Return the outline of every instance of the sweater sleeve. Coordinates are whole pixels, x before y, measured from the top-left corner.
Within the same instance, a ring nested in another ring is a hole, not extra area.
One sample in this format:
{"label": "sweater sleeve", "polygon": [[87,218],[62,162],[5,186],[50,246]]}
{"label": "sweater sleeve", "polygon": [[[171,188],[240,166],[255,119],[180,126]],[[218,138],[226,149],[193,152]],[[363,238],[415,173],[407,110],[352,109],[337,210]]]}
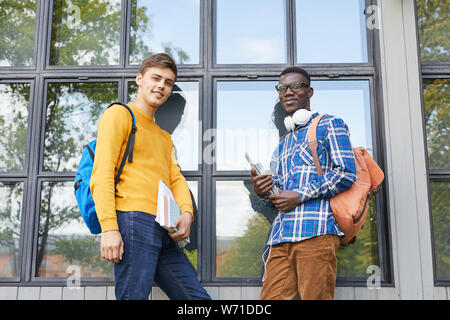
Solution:
{"label": "sweater sleeve", "polygon": [[181,213],[188,212],[191,214],[193,220],[194,220],[192,200],[191,199],[189,188],[185,178],[182,174],[177,162],[175,154],[175,150],[172,142],[170,138],[170,148],[171,152],[170,159],[170,187],[176,201],[180,208]]}
{"label": "sweater sleeve", "polygon": [[128,135],[130,130],[131,117],[129,113],[125,108],[118,106],[113,106],[105,110],[98,124],[98,132],[93,169],[91,177],[90,186],[102,232],[113,230],[119,230],[117,222],[115,203],[115,188],[114,184],[116,168],[120,160],[120,156],[124,151]]}

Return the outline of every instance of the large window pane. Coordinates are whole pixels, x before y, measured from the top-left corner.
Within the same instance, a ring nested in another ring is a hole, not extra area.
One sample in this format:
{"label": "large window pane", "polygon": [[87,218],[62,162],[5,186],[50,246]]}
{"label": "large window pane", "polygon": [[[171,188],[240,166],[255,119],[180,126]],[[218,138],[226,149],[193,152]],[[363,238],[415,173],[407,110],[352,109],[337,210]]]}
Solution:
{"label": "large window pane", "polygon": [[36,257],[36,276],[41,277],[67,277],[75,271],[80,271],[75,273],[82,277],[107,277],[111,275],[112,267],[111,263],[101,259],[100,250],[100,237],[92,235],[84,223],[79,211],[73,192],[73,181],[65,182],[42,182],[39,224],[38,241],[38,251]]}
{"label": "large window pane", "polygon": [[[198,170],[199,160],[199,105],[199,82],[177,82],[173,89],[171,94],[167,101],[156,110],[155,117],[155,121],[160,127],[168,132],[172,137],[176,152],[178,163],[182,170]],[[128,87],[128,102],[133,102],[137,93],[137,86],[135,82],[129,82]]]}
{"label": "large window pane", "polygon": [[217,0],[216,17],[217,15],[216,34],[216,62],[219,64],[248,64],[271,63],[286,63],[286,16],[285,0],[273,0],[269,1],[251,0]]}
{"label": "large window pane", "polygon": [[19,267],[19,244],[22,206],[23,190],[23,183],[17,182],[0,182],[0,278],[6,278],[18,276],[20,272]]}
{"label": "large window pane", "polygon": [[30,93],[30,84],[22,83],[6,83],[0,85],[0,104],[3,108],[0,108],[0,172],[19,172],[24,170],[26,150],[27,140],[27,128]]}
{"label": "large window pane", "polygon": [[[249,152],[253,159],[259,162],[267,169],[273,152],[280,138],[286,132],[283,121],[285,115],[280,104],[274,87],[277,82],[269,81],[222,81],[217,83],[217,143],[216,156],[217,170],[246,170],[250,167],[244,157],[245,152]],[[314,94],[311,100],[311,109],[323,113],[331,114],[343,118],[350,130],[352,145],[365,147],[369,152],[373,154],[370,112],[370,93],[368,81],[313,81],[311,85],[314,89]]]}
{"label": "large window pane", "polygon": [[169,1],[163,0],[132,0],[130,51],[130,64],[139,64],[152,53],[165,52],[173,57],[178,64],[185,64],[183,63],[195,64],[199,64],[199,42],[200,34],[199,30],[200,14],[200,0],[173,0]]}
{"label": "large window pane", "polygon": [[372,132],[371,119],[370,96],[369,81],[312,81],[311,85],[314,89],[314,94],[311,100],[311,110],[316,110],[321,114],[325,113],[337,116],[343,119],[349,128],[351,142],[353,147],[357,147],[361,146],[367,149],[373,156]]}
{"label": "large window pane", "polygon": [[107,106],[118,99],[118,83],[111,83],[90,82],[88,83],[48,83],[48,90],[46,116],[45,141],[43,171],[76,171],[81,155],[83,147],[91,140],[96,137],[98,120]]}
{"label": "large window pane", "polygon": [[450,79],[424,79],[423,83],[424,93],[424,107],[425,121],[427,136],[428,156],[430,169],[450,169],[450,136],[449,132],[450,124]]}
{"label": "large window pane", "polygon": [[348,0],[344,1],[326,0],[313,1],[303,0],[296,0],[297,48],[297,61],[300,63],[366,63],[368,60],[367,55],[366,26],[364,12],[365,0]]}
{"label": "large window pane", "polygon": [[[311,109],[323,113],[331,114],[339,117],[343,119],[349,128],[351,142],[353,147],[363,146],[367,151],[373,155],[370,97],[369,81],[362,81],[312,81],[311,85],[314,89],[314,94],[311,100]],[[367,277],[367,268],[372,265],[379,266],[377,227],[376,199],[372,199],[369,204],[369,210],[364,227],[357,235],[357,239],[355,243],[342,248],[338,252],[338,266],[337,275],[340,277]]]}
{"label": "large window pane", "polygon": [[81,0],[55,0],[53,10],[53,19],[51,39],[51,47],[50,64],[60,66],[71,65],[117,65],[119,61],[121,13],[121,0],[99,0],[95,1]]}
{"label": "large window pane", "polygon": [[352,244],[340,248],[337,252],[337,259],[338,263],[337,272],[337,277],[362,277],[367,278],[368,274],[367,271],[370,266],[376,266],[381,267],[379,262],[377,229],[376,208],[376,201],[375,198],[369,201],[369,210],[363,228],[358,233],[356,237],[356,241]]}
{"label": "large window pane", "polygon": [[260,201],[253,192],[251,182],[235,181],[216,181],[216,277],[261,277],[263,268],[262,257],[263,251],[274,215],[273,210],[267,209],[260,205]]}
{"label": "large window pane", "polygon": [[30,66],[33,64],[34,49],[34,41],[36,26],[36,0],[0,0],[0,66],[15,66],[13,67]]}
{"label": "large window pane", "polygon": [[431,196],[432,214],[433,228],[434,250],[435,266],[436,278],[450,278],[450,232],[449,234],[450,226],[450,181],[445,181],[441,182],[431,182],[430,186]]}
{"label": "large window pane", "polygon": [[217,85],[217,143],[216,156],[217,170],[249,170],[250,167],[244,156],[246,151],[256,161],[261,163],[265,169],[269,169],[270,159],[284,129],[283,121],[279,122],[273,114],[279,104],[275,86],[277,82],[273,81],[219,81]]}
{"label": "large window pane", "polygon": [[450,61],[450,48],[449,25],[450,8],[448,1],[426,0],[417,0],[417,7],[418,27],[420,39],[420,48],[422,61],[439,61],[446,62]]}

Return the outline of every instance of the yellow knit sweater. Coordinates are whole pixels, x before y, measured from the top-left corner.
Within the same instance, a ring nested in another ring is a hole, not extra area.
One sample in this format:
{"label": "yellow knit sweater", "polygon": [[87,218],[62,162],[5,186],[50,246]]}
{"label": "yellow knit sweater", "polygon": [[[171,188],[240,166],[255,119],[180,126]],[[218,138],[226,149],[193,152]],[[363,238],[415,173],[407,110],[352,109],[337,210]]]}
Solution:
{"label": "yellow knit sweater", "polygon": [[123,106],[117,105],[112,106],[105,111],[98,124],[98,132],[94,163],[90,186],[100,224],[103,232],[118,229],[116,210],[123,211],[140,211],[155,215],[157,211],[157,200],[159,181],[163,180],[171,189],[175,199],[182,212],[193,212],[192,204],[187,182],[181,173],[174,156],[173,142],[170,135],[155,124],[153,118],[133,105],[129,104],[135,116],[137,128],[133,152],[133,160],[130,164],[127,160],[123,170],[115,193],[114,190],[114,181],[123,156],[131,129],[132,118],[130,113]]}

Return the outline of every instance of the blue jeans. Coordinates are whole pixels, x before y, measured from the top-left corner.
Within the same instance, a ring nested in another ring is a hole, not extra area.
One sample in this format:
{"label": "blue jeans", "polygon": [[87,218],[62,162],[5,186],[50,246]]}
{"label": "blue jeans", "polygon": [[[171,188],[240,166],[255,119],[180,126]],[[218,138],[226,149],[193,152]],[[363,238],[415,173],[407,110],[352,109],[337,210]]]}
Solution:
{"label": "blue jeans", "polygon": [[128,212],[117,211],[117,217],[119,228],[124,244],[124,253],[121,261],[114,264],[115,292],[117,300],[147,300],[151,291],[154,281],[172,300],[211,299],[197,278],[196,271],[176,242],[168,234],[155,220],[155,216],[147,213],[134,211]]}

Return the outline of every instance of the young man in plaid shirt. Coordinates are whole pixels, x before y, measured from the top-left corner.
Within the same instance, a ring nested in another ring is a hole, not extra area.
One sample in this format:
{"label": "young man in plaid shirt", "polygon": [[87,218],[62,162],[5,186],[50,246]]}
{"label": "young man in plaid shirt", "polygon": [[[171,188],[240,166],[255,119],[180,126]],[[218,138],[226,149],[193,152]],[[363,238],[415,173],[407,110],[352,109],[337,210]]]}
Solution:
{"label": "young man in plaid shirt", "polygon": [[307,146],[307,131],[313,119],[320,114],[310,110],[310,99],[314,92],[310,84],[310,76],[304,69],[292,67],[282,71],[277,89],[281,105],[289,118],[284,121],[289,131],[280,142],[273,155],[271,166],[273,176],[259,175],[252,169],[251,173],[255,193],[265,198],[272,187],[277,187],[279,194],[267,196],[279,213],[273,223],[267,244],[269,248],[269,256],[266,264],[261,299],[293,299],[298,293],[301,299],[333,299],[337,267],[336,252],[340,244],[340,238],[343,234],[335,220],[330,207],[329,198],[349,188],[356,179],[356,164],[350,141],[348,128],[344,121],[334,116],[324,116],[320,121],[317,128],[318,154],[323,171],[323,175],[319,177],[315,168],[312,155]]}

